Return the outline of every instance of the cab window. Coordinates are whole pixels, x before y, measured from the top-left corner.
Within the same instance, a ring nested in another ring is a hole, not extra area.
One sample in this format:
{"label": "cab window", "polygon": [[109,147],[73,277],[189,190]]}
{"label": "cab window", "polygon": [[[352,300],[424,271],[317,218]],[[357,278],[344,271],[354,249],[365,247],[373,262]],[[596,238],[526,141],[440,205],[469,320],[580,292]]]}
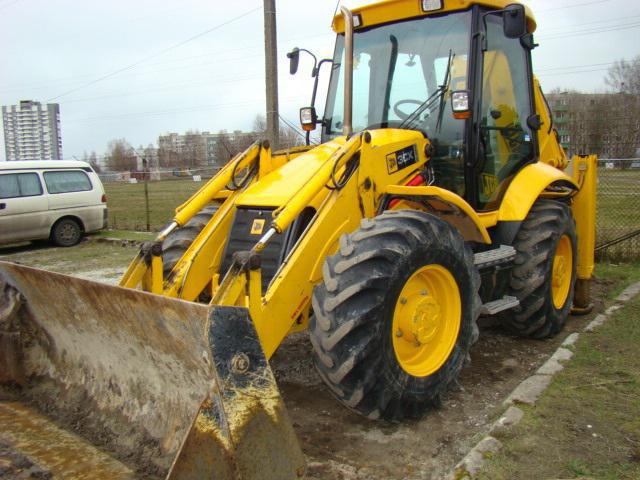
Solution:
{"label": "cab window", "polygon": [[73,171],[50,171],[44,173],[44,178],[47,190],[50,194],[65,193],[71,192],[88,191],[92,189],[92,185],[87,175],[83,171],[75,170]]}
{"label": "cab window", "polygon": [[36,173],[15,173],[11,174],[0,174],[0,198],[4,199],[9,198],[25,197],[42,195],[43,192],[39,177]]}

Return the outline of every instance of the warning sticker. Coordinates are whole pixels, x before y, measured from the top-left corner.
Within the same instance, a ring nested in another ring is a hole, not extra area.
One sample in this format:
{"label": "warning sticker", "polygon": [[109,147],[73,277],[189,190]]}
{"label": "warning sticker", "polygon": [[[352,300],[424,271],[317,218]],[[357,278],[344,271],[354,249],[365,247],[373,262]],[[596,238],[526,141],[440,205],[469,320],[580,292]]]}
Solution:
{"label": "warning sticker", "polygon": [[265,219],[254,219],[251,229],[250,233],[253,235],[259,235],[263,233],[265,223]]}

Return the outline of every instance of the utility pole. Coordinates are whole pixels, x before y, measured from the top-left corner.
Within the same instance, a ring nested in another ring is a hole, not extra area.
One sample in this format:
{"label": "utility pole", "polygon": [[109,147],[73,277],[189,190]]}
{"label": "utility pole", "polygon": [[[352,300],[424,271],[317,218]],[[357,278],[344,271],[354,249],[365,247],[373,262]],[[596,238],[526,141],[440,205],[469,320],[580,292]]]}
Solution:
{"label": "utility pole", "polygon": [[264,14],[265,48],[266,107],[266,113],[267,133],[271,146],[272,151],[278,148],[279,140],[278,88],[277,79],[277,46],[276,11],[275,0],[264,0],[264,4],[263,8]]}

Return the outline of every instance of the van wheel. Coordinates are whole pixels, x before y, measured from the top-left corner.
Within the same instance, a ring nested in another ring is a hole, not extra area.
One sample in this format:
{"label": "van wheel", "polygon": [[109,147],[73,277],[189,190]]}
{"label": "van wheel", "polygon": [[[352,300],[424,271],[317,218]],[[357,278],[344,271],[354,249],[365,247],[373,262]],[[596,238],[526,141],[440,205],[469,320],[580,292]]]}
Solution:
{"label": "van wheel", "polygon": [[57,222],[52,229],[51,234],[51,240],[57,245],[63,247],[68,247],[73,246],[79,243],[82,237],[82,229],[76,220],[66,218]]}

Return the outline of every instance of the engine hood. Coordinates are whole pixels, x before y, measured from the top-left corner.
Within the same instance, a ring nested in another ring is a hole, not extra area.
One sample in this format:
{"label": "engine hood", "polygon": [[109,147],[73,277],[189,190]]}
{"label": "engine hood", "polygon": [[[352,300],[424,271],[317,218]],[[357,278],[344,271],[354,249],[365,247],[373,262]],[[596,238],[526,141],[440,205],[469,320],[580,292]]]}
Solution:
{"label": "engine hood", "polygon": [[315,175],[320,167],[344,142],[344,137],[340,137],[332,141],[320,145],[298,156],[251,185],[239,196],[236,202],[237,206],[276,207],[284,204]]}

